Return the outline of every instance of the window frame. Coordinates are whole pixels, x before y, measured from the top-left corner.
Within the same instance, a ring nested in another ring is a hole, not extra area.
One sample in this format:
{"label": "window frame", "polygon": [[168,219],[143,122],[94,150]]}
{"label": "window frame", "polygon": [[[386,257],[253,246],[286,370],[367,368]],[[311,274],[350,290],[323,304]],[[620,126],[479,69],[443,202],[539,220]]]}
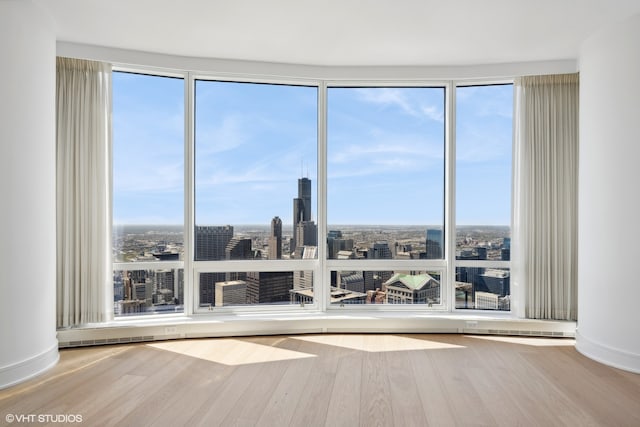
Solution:
{"label": "window frame", "polygon": [[[306,79],[289,79],[265,78],[258,76],[234,75],[214,75],[206,73],[190,73],[189,77],[190,85],[190,112],[189,139],[184,142],[188,145],[189,157],[189,189],[185,189],[185,193],[190,198],[185,216],[188,220],[189,226],[185,231],[189,236],[189,257],[185,256],[185,261],[189,262],[191,297],[191,314],[199,315],[216,313],[223,314],[265,312],[287,312],[316,311],[320,310],[320,303],[317,290],[322,282],[319,278],[322,274],[317,259],[263,260],[234,260],[198,261],[194,260],[195,250],[195,91],[196,81],[213,81],[220,82],[312,87],[317,88],[317,99],[320,104],[321,91],[320,80]],[[291,271],[295,273],[302,271],[313,271],[314,302],[310,304],[282,304],[211,307],[200,307],[200,294],[199,275],[203,273],[252,272],[275,272],[278,271]],[[318,184],[317,199],[319,199],[320,173],[320,159],[319,146],[317,141],[317,153]],[[317,140],[320,141],[320,113],[318,108],[317,112]],[[323,242],[319,224],[318,226],[318,246]],[[320,201],[316,201],[318,218]],[[320,252],[318,248],[318,257]]]}
{"label": "window frame", "polygon": [[[507,268],[512,275],[511,261],[473,260],[456,260],[456,240],[457,236],[456,209],[456,187],[455,175],[457,155],[455,134],[457,114],[455,110],[457,106],[456,97],[458,87],[510,85],[515,86],[514,78],[508,79],[473,79],[452,81],[453,117],[451,127],[452,137],[452,154],[449,159],[453,173],[453,184],[451,206],[451,213],[453,225],[449,231],[449,240],[453,243],[450,248],[451,270],[450,284],[451,300],[450,313],[465,313],[476,314],[480,313],[505,314],[515,314],[514,305],[510,304],[510,310],[496,310],[460,308],[456,307],[455,273],[456,267]],[[515,117],[512,117],[512,131],[511,183],[510,206],[510,231],[513,232],[513,200],[515,149]],[[510,292],[511,302],[515,300],[512,286]],[[514,91],[512,110],[515,111],[515,93]]]}
{"label": "window frame", "polygon": [[[420,260],[346,260],[328,259],[325,236],[325,249],[318,255],[325,260],[325,269],[329,276],[332,271],[376,271],[399,270],[425,270],[438,271],[445,280],[441,280],[441,289],[440,304],[427,307],[423,304],[413,304],[409,305],[393,304],[334,305],[327,303],[327,312],[349,310],[364,311],[405,311],[409,310],[435,312],[447,312],[447,302],[450,298],[446,279],[449,275],[448,269],[447,250],[448,239],[445,238],[445,246],[442,259]],[[447,183],[449,175],[447,158],[449,142],[448,124],[450,117],[448,109],[450,88],[451,81],[441,80],[327,80],[325,84],[325,98],[328,94],[328,89],[333,88],[442,88],[444,92],[444,175],[443,226],[446,231],[448,221],[447,208]],[[322,220],[325,231],[324,237],[328,231],[327,216],[327,140],[326,136],[328,107],[325,99],[324,126],[325,130],[323,145],[324,175],[323,213],[318,215]],[[323,294],[329,295],[329,283],[326,282]]]}
{"label": "window frame", "polygon": [[[480,85],[513,84],[514,78],[494,79],[394,79],[374,80],[276,77],[254,74],[199,72],[149,67],[134,67],[115,63],[112,70],[153,76],[182,78],[184,82],[184,260],[138,263],[111,263],[112,270],[129,269],[134,264],[137,269],[184,268],[184,309],[182,313],[170,314],[144,314],[137,317],[142,319],[197,316],[217,314],[286,313],[335,313],[347,311],[401,312],[438,313],[487,313],[487,310],[459,309],[455,307],[455,270],[457,266],[474,266],[511,268],[510,261],[474,261],[459,261],[455,260],[456,222],[455,192],[456,188],[456,87]],[[196,80],[317,87],[317,196],[316,204],[318,237],[317,258],[312,260],[301,260],[195,261],[195,84]],[[444,239],[443,258],[436,260],[345,260],[327,259],[327,112],[327,90],[332,87],[350,88],[401,87],[436,87],[444,89],[444,222],[443,235]],[[199,274],[207,272],[266,272],[270,271],[313,271],[314,300],[312,304],[251,305],[208,308],[199,307]],[[330,272],[340,270],[364,271],[405,270],[431,270],[441,273],[440,303],[427,308],[425,304],[391,304],[369,305],[347,304],[338,307],[330,303]],[[510,311],[490,312],[494,314],[515,315],[513,302]],[[511,286],[511,302],[517,299],[519,290]],[[129,320],[137,316],[117,316],[114,320]],[[512,184],[514,179],[514,168],[512,167]],[[110,197],[113,201],[113,188]]]}
{"label": "window frame", "polygon": [[[137,318],[147,319],[177,317],[183,317],[191,314],[191,288],[188,278],[189,271],[186,264],[187,242],[186,226],[187,222],[187,210],[183,208],[183,246],[185,255],[183,261],[159,261],[137,262],[115,262],[111,257],[111,272],[122,270],[138,270],[183,269],[184,286],[183,291],[183,311],[178,313],[166,313],[160,314],[156,313],[122,316],[115,316],[115,307],[113,283],[110,282],[108,308],[109,320],[118,321],[124,321]],[[148,67],[142,67],[113,63],[111,72],[120,72],[146,76],[182,79],[184,104],[183,111],[183,148],[184,162],[183,197],[185,204],[189,196],[187,192],[188,186],[186,181],[187,177],[187,146],[186,142],[189,131],[189,121],[190,113],[188,101],[189,72],[182,70]],[[110,181],[109,190],[109,214],[110,227],[113,228],[113,201],[114,197],[113,174],[113,148],[111,144],[109,155],[109,177]],[[110,116],[113,116],[113,101],[111,101],[111,109]],[[111,139],[113,134],[111,129]]]}

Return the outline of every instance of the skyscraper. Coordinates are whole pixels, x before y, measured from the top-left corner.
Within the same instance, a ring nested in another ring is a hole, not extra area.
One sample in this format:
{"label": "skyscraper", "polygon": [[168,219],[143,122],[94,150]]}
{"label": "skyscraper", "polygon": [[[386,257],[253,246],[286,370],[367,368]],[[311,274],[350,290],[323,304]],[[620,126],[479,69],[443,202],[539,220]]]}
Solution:
{"label": "skyscraper", "polygon": [[442,230],[436,229],[427,229],[426,234],[426,259],[443,259],[443,245]]}
{"label": "skyscraper", "polygon": [[392,254],[387,242],[385,241],[381,241],[379,242],[375,242],[369,252],[369,259],[393,259]]}
{"label": "skyscraper", "polygon": [[[233,237],[233,226],[228,225],[224,226],[195,226],[195,261],[218,260],[224,260],[226,257],[226,248]],[[215,305],[215,283],[225,281],[226,277],[225,273],[200,273],[200,305]]]}
{"label": "skyscraper", "polygon": [[290,292],[293,288],[293,272],[248,272],[246,277],[247,289],[247,303],[253,304],[290,303]]}
{"label": "skyscraper", "polygon": [[296,228],[296,249],[299,249],[304,246],[317,246],[317,228],[316,224],[312,221],[302,221],[297,223]]}
{"label": "skyscraper", "polygon": [[[392,276],[393,272],[391,271],[373,271],[369,270],[363,272],[364,280],[364,292],[371,290],[381,289],[383,283],[387,281]],[[367,259],[393,259],[392,253],[386,241],[380,241],[374,243],[367,253]]]}
{"label": "skyscraper", "polygon": [[501,260],[505,261],[509,261],[510,259],[510,248],[511,238],[506,236],[503,240],[503,244],[501,250]]}
{"label": "skyscraper", "polygon": [[311,202],[311,180],[307,178],[300,178],[298,181],[298,197],[293,199],[293,235],[291,251],[292,253],[294,251],[299,240],[297,234],[298,234],[297,225],[301,222],[305,221],[307,222],[311,221],[311,211],[312,207]]}
{"label": "skyscraper", "polygon": [[252,240],[249,238],[232,238],[227,245],[225,249],[225,260],[244,260],[253,258],[252,244]]}
{"label": "skyscraper", "polygon": [[268,241],[268,259],[272,260],[275,259],[282,259],[282,220],[277,216],[272,219],[271,224],[271,229]]}
{"label": "skyscraper", "polygon": [[195,226],[195,261],[224,260],[226,256],[225,250],[230,241],[233,237],[234,229],[231,225],[224,226]]}

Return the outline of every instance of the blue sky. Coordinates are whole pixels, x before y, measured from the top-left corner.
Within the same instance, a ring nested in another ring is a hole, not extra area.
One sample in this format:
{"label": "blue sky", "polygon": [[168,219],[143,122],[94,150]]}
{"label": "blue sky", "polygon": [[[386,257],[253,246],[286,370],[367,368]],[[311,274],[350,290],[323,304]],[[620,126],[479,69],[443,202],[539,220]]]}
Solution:
{"label": "blue sky", "polygon": [[179,224],[183,222],[184,168],[184,80],[174,78],[162,78],[115,72],[113,78],[113,224]]}
{"label": "blue sky", "polygon": [[[280,216],[285,224],[291,223],[293,198],[297,195],[297,178],[307,176],[312,180],[314,219],[317,207],[317,88],[207,81],[196,81],[195,171],[197,224],[269,224],[273,216]],[[442,223],[444,170],[444,88],[330,88],[328,95],[327,161],[328,165],[328,224],[414,224],[433,225]],[[183,80],[114,73],[114,224],[174,224],[183,222],[184,163],[183,158]],[[458,93],[457,144],[458,196],[458,224],[509,224],[512,90],[511,86],[459,88]]]}

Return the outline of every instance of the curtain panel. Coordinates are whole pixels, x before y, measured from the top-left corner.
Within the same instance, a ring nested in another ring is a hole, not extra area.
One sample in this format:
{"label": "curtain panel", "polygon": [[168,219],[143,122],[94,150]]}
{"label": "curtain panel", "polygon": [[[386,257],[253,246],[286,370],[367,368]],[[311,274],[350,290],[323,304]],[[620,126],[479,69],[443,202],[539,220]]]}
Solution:
{"label": "curtain panel", "polygon": [[578,148],[579,74],[558,75],[522,77],[516,80],[514,172],[514,209],[513,216],[516,253],[513,258],[516,279],[520,289],[525,289],[524,312],[526,318],[568,320],[577,320],[577,270]]}
{"label": "curtain panel", "polygon": [[111,101],[111,65],[104,63],[66,58],[57,58],[56,118],[57,122],[56,154],[57,222],[57,327],[61,328],[108,320],[109,314],[106,309],[108,300],[111,249],[110,244],[110,187],[111,125],[110,121]]}

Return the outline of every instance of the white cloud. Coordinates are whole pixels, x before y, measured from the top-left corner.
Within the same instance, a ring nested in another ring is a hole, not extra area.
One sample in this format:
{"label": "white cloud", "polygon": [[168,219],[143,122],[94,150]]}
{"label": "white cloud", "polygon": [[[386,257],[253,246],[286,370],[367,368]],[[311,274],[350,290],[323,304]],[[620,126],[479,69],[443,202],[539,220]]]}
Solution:
{"label": "white cloud", "polygon": [[378,139],[372,142],[362,141],[342,147],[337,152],[329,154],[329,168],[330,178],[339,178],[396,173],[404,174],[409,173],[422,173],[428,168],[441,167],[444,156],[442,144],[433,144],[418,135],[394,135],[380,134]]}
{"label": "white cloud", "polygon": [[434,106],[430,106],[424,107],[423,105],[422,110],[423,114],[429,118],[430,119],[439,122],[444,123],[444,113],[442,109]]}
{"label": "white cloud", "polygon": [[365,102],[377,105],[390,106],[394,106],[400,109],[406,114],[412,117],[423,118],[439,122],[444,122],[444,113],[441,107],[433,105],[427,105],[420,101],[422,100],[411,98],[405,88],[363,88],[357,90],[361,100]]}
{"label": "white cloud", "polygon": [[501,158],[505,156],[511,156],[511,134],[506,134],[492,128],[465,128],[463,127],[459,133],[456,144],[456,160],[460,162],[471,163],[478,163],[485,162]]}
{"label": "white cloud", "polygon": [[145,161],[136,162],[120,165],[114,172],[114,193],[127,192],[136,192],[141,193],[141,197],[145,193],[157,193],[166,192],[183,191],[184,173],[184,166],[181,160],[170,163],[164,163],[167,159],[163,157],[157,161],[155,156],[150,155]]}
{"label": "white cloud", "polygon": [[374,104],[383,105],[393,105],[400,108],[402,110],[407,114],[413,116],[419,116],[418,112],[411,104],[408,98],[403,94],[401,90],[394,88],[365,88],[361,89],[357,89],[358,93],[363,101]]}
{"label": "white cloud", "polygon": [[223,118],[219,126],[205,125],[196,130],[196,136],[197,156],[203,156],[233,150],[245,144],[250,139],[250,128],[241,116],[236,116],[230,115]]}

